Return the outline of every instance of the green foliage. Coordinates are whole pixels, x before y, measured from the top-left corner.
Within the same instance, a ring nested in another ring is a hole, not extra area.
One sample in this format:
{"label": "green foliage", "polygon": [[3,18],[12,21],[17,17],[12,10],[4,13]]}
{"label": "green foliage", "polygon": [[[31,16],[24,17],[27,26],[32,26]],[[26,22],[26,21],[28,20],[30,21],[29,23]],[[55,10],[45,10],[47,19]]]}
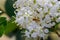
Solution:
{"label": "green foliage", "polygon": [[4,26],[2,25],[0,25],[0,37],[3,35],[4,31]]}
{"label": "green foliage", "polygon": [[7,23],[6,18],[4,17],[0,17],[0,26],[1,24],[6,25]]}
{"label": "green foliage", "polygon": [[9,23],[8,21],[8,23],[5,30],[5,34],[7,34],[14,30],[15,28],[16,30],[16,24],[14,23],[9,22],[11,23]]}
{"label": "green foliage", "polygon": [[4,32],[5,27],[7,24],[7,22],[5,17],[0,17],[0,36],[2,36]]}
{"label": "green foliage", "polygon": [[6,27],[5,28],[5,34],[7,34],[15,30],[17,27],[16,23],[14,22],[15,18],[13,16],[7,23]]}
{"label": "green foliage", "polygon": [[5,7],[6,12],[10,17],[15,16],[14,12],[15,8],[14,10],[13,5],[16,0],[6,0]]}
{"label": "green foliage", "polygon": [[0,36],[4,35],[2,34],[7,34],[15,30],[17,27],[16,23],[14,23],[14,19],[15,20],[12,16],[11,20],[7,21],[5,17],[0,17]]}

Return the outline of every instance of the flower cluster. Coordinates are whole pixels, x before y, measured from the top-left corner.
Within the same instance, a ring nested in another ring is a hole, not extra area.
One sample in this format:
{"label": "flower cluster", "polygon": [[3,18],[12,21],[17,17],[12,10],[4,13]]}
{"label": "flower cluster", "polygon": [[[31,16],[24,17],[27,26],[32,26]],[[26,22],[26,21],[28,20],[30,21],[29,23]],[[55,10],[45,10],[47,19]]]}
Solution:
{"label": "flower cluster", "polygon": [[18,24],[18,26],[19,24],[21,28],[25,28],[26,29],[25,34],[25,36],[34,38],[39,37],[40,37],[44,38],[49,32],[48,28],[51,28],[57,24],[55,23],[59,23],[60,21],[60,2],[57,0],[17,0],[14,5],[15,8],[17,8],[16,11],[17,11],[16,14],[16,21]]}

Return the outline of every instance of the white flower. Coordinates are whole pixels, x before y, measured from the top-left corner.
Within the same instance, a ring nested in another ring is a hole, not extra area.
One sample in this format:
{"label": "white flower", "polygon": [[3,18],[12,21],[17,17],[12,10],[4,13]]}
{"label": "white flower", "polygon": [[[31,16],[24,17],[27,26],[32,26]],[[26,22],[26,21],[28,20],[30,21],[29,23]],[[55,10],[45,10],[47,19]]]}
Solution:
{"label": "white flower", "polygon": [[37,34],[39,33],[35,32],[31,34],[31,37],[35,38],[39,35]]}
{"label": "white flower", "polygon": [[[14,6],[18,9],[15,9],[19,11],[16,13],[16,24],[17,22],[20,26],[21,24],[21,27],[26,29],[25,36],[30,37],[36,38],[37,36],[45,38],[46,34],[47,36],[49,31],[48,28],[51,28],[56,25],[56,22],[58,22],[59,24],[60,20],[60,11],[59,13],[60,7],[60,2],[57,1],[59,0],[17,0],[15,3],[16,6]],[[54,20],[54,18],[55,18],[55,19]],[[27,30],[28,30],[28,31],[27,32]]]}
{"label": "white flower", "polygon": [[17,18],[16,21],[17,22],[19,23],[17,24],[23,24],[24,20],[24,17],[19,17],[21,18]]}
{"label": "white flower", "polygon": [[51,26],[53,26],[57,23],[53,22],[52,21]]}
{"label": "white flower", "polygon": [[43,38],[45,38],[46,34],[45,36],[45,33],[41,33],[39,36]]}
{"label": "white flower", "polygon": [[26,35],[29,39],[30,37],[30,32],[26,31],[25,33],[25,37]]}
{"label": "white flower", "polygon": [[46,6],[43,11],[45,13],[49,12],[48,11],[48,8]]}
{"label": "white flower", "polygon": [[48,29],[44,29],[44,32],[47,33],[50,31]]}
{"label": "white flower", "polygon": [[60,16],[56,21],[56,22],[60,22]]}
{"label": "white flower", "polygon": [[46,15],[44,20],[46,21],[46,23],[52,22],[51,21],[51,19],[49,15]]}

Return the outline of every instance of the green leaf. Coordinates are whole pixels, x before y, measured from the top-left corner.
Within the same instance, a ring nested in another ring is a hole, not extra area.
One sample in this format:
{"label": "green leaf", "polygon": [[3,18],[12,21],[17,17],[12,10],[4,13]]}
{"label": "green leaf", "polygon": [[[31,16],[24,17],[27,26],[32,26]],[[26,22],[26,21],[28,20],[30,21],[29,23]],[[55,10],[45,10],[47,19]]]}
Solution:
{"label": "green leaf", "polygon": [[10,17],[15,16],[15,12],[14,14],[15,9],[13,8],[13,4],[14,4],[16,0],[12,1],[13,0],[6,0],[5,4],[5,8],[6,12]]}
{"label": "green leaf", "polygon": [[16,29],[17,27],[16,23],[14,23],[15,18],[13,17],[12,16],[11,20],[7,21],[5,17],[0,17],[0,36],[4,35],[2,34],[5,33],[3,34],[8,34]]}
{"label": "green leaf", "polygon": [[5,29],[6,24],[7,26],[7,21],[5,17],[0,17],[0,38],[3,34]]}
{"label": "green leaf", "polygon": [[7,21],[5,17],[0,17],[0,25],[3,24],[5,26],[7,23]]}
{"label": "green leaf", "polygon": [[16,23],[14,23],[10,22],[10,24],[8,21],[8,23],[5,30],[5,34],[7,34],[13,31],[17,28]]}
{"label": "green leaf", "polygon": [[0,25],[0,37],[3,35],[4,31],[4,26],[2,25]]}

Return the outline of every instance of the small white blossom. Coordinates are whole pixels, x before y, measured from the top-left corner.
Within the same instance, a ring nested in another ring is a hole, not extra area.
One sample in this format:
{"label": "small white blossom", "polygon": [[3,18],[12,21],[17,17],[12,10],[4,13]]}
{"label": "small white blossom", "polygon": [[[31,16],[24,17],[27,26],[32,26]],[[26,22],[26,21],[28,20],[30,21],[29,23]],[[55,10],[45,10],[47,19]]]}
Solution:
{"label": "small white blossom", "polygon": [[60,16],[56,21],[56,22],[60,22]]}
{"label": "small white blossom", "polygon": [[38,33],[35,33],[35,32],[31,34],[31,37],[36,38],[38,35]]}
{"label": "small white blossom", "polygon": [[26,35],[29,39],[30,37],[30,32],[26,31],[25,33],[25,37]]}
{"label": "small white blossom", "polygon": [[44,32],[47,33],[50,31],[48,29],[44,29]]}

